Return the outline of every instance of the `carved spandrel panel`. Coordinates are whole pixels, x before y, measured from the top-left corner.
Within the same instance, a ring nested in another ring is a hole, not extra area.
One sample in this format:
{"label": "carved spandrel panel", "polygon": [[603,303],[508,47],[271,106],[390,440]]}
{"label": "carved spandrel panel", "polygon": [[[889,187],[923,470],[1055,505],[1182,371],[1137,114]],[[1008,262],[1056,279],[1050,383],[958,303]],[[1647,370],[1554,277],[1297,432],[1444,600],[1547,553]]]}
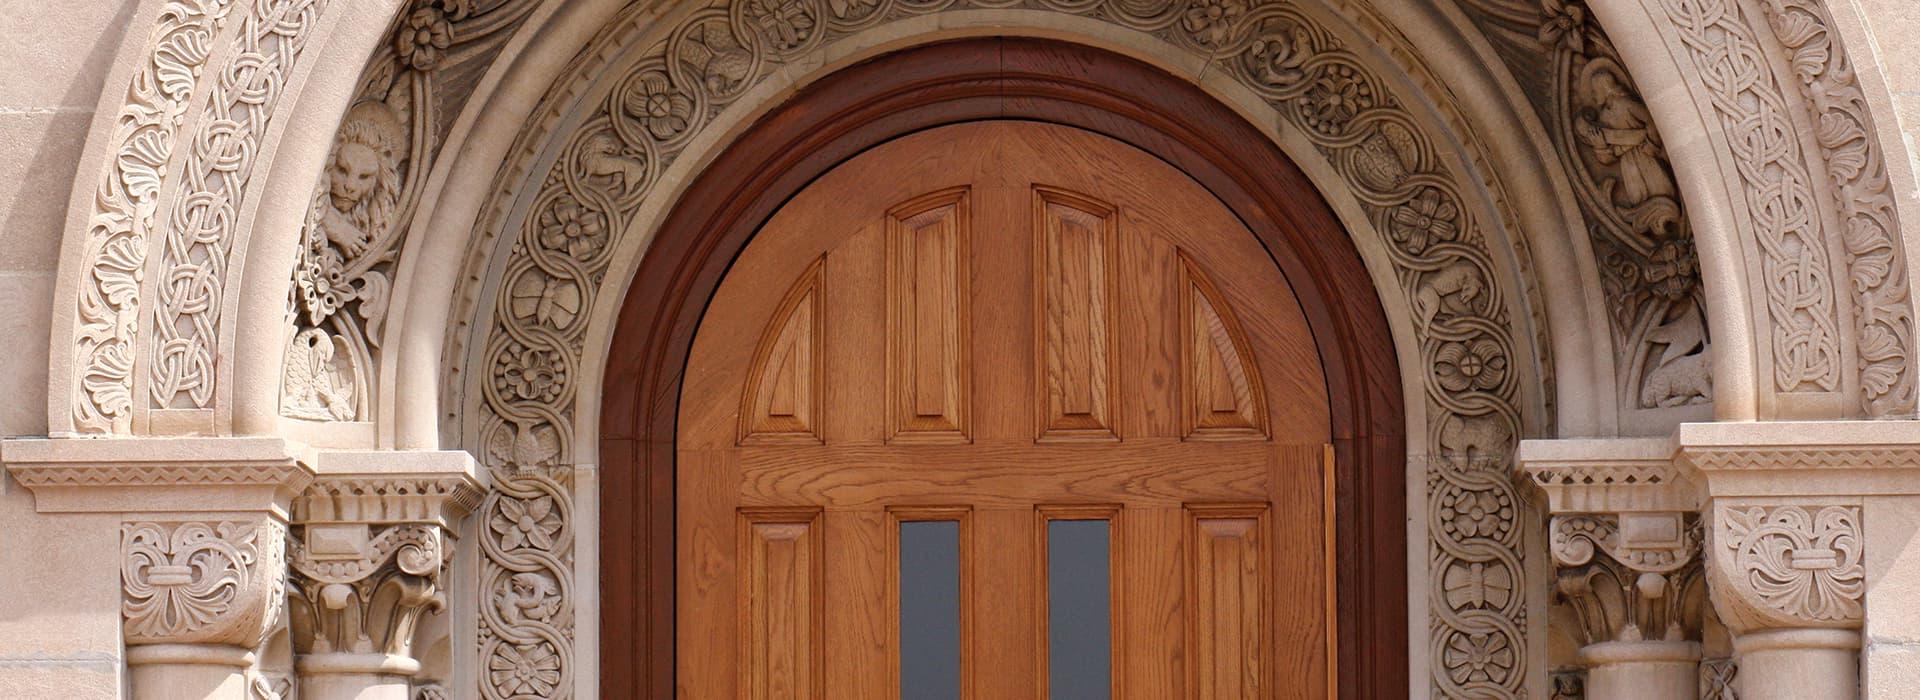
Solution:
{"label": "carved spandrel panel", "polygon": [[970,192],[965,188],[954,188],[921,196],[890,209],[886,220],[888,385],[887,435],[890,442],[956,443],[969,441],[970,314],[969,309],[968,243],[970,222]]}
{"label": "carved spandrel panel", "polygon": [[1041,379],[1038,399],[1039,439],[1043,441],[1111,440],[1119,438],[1113,415],[1119,394],[1115,366],[1116,328],[1114,324],[1117,223],[1113,206],[1094,199],[1053,188],[1037,187],[1033,191],[1035,245],[1037,374]]}
{"label": "carved spandrel panel", "polygon": [[1183,252],[1179,254],[1180,281],[1181,386],[1180,397],[1183,438],[1202,440],[1266,439],[1268,428],[1265,392],[1246,337],[1231,307],[1196,262]]}
{"label": "carved spandrel panel", "polygon": [[821,423],[825,410],[825,352],[821,345],[825,337],[825,258],[821,258],[806,270],[787,293],[759,340],[741,409],[740,444],[818,444],[822,442]]}

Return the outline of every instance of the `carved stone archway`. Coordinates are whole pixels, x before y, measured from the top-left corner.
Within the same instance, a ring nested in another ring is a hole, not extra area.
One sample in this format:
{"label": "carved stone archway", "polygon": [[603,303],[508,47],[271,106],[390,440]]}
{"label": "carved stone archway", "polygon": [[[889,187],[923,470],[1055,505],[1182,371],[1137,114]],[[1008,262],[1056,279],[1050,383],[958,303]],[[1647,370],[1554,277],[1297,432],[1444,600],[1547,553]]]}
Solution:
{"label": "carved stone archway", "polygon": [[1393,697],[1407,694],[1403,479],[1406,449],[1400,391],[1374,378],[1398,376],[1386,319],[1347,234],[1300,171],[1244,121],[1194,87],[1149,66],[1077,45],[1036,40],[985,38],[922,46],[875,58],[809,85],[737,139],[699,175],[657,233],[624,302],[604,379],[601,437],[602,580],[608,594],[602,606],[602,689],[641,689],[657,697],[673,694],[674,596],[674,438],[680,402],[709,400],[682,394],[681,384],[693,335],[725,271],[772,211],[827,169],[873,146],[920,130],[980,119],[1018,119],[1061,123],[1123,140],[1184,168],[1253,228],[1298,289],[1327,368],[1334,406],[1337,577],[1340,583],[1339,684],[1345,697]]}

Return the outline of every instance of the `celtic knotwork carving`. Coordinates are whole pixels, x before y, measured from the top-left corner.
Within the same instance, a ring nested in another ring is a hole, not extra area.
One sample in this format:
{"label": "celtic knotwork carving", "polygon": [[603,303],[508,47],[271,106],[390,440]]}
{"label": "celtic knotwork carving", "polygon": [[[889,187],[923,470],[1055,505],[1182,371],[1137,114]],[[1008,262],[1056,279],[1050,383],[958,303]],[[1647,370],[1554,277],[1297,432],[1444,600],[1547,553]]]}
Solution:
{"label": "celtic knotwork carving", "polygon": [[1788,106],[1749,18],[1739,3],[1726,0],[1662,0],[1665,9],[1720,121],[1744,188],[1747,217],[1761,256],[1760,264],[1773,328],[1771,343],[1774,387],[1781,392],[1838,391],[1841,367],[1834,285],[1815,188]]}
{"label": "celtic knotwork carving", "polygon": [[1714,541],[1716,581],[1714,591],[1717,608],[1730,627],[1738,631],[1760,627],[1852,627],[1862,622],[1865,584],[1861,514],[1859,506],[1741,505],[1719,504],[1715,510]]}
{"label": "celtic knotwork carving", "polygon": [[[1508,303],[1487,238],[1432,138],[1382,79],[1332,33],[1290,5],[1242,0],[1135,2],[1112,0],[733,0],[684,9],[659,43],[633,49],[620,74],[591,97],[566,86],[544,120],[582,99],[586,105],[565,135],[560,140],[550,165],[525,181],[538,187],[518,216],[499,209],[479,224],[483,238],[495,230],[510,238],[478,352],[477,388],[484,410],[471,445],[485,454],[499,491],[482,507],[482,612],[483,696],[567,695],[573,668],[571,464],[585,328],[604,288],[612,258],[659,177],[706,126],[787,61],[859,30],[948,8],[1011,7],[1068,13],[1146,32],[1187,50],[1217,57],[1235,79],[1266,101],[1338,171],[1376,229],[1390,236],[1388,257],[1416,314],[1424,366],[1436,368],[1426,381],[1431,423],[1430,513],[1449,513],[1432,524],[1434,682],[1440,694],[1520,694],[1526,646],[1518,499],[1506,474],[1520,420],[1516,400],[1522,376],[1516,363]],[[579,69],[579,80],[602,68],[616,49],[600,48]],[[527,166],[516,160],[502,173],[517,188]],[[611,29],[601,42],[625,40]]]}
{"label": "celtic knotwork carving", "polygon": [[224,644],[255,647],[273,626],[284,604],[285,526],[275,520],[166,523],[143,522],[126,524],[122,529],[122,574],[124,630],[129,644],[180,643]]}
{"label": "celtic knotwork carving", "polygon": [[181,180],[164,230],[158,279],[153,280],[155,292],[147,376],[152,407],[203,409],[212,405],[216,389],[215,353],[230,249],[238,235],[239,216],[264,135],[293,69],[311,34],[309,30],[329,0],[255,0],[236,37],[235,51],[212,82],[197,130],[187,141]]}
{"label": "celtic knotwork carving", "polygon": [[317,421],[369,420],[377,382],[371,381],[372,360],[383,339],[395,265],[445,131],[445,110],[457,110],[469,95],[472,77],[452,69],[490,59],[536,4],[533,0],[481,3],[471,0],[411,0],[391,31],[391,39],[369,63],[336,137],[307,216],[289,298],[294,329],[284,364],[281,415]]}
{"label": "celtic knotwork carving", "polygon": [[138,309],[148,244],[178,131],[213,44],[234,4],[229,0],[171,0],[163,6],[147,44],[151,48],[139,66],[112,129],[113,157],[95,190],[93,208],[88,220],[85,257],[91,266],[82,279],[77,311],[73,418],[75,430],[85,433],[129,433],[133,406],[132,384]]}
{"label": "celtic knotwork carving", "polygon": [[1857,307],[1854,313],[1862,408],[1867,415],[1909,417],[1915,413],[1916,383],[1908,365],[1913,341],[1913,323],[1899,226],[1883,158],[1864,96],[1851,66],[1829,27],[1831,19],[1821,4],[1804,0],[1768,0],[1764,6],[1776,38],[1792,53],[1792,65],[1815,126],[1814,135],[1827,168],[1828,190],[1843,218],[1841,240],[1849,257],[1847,269]]}

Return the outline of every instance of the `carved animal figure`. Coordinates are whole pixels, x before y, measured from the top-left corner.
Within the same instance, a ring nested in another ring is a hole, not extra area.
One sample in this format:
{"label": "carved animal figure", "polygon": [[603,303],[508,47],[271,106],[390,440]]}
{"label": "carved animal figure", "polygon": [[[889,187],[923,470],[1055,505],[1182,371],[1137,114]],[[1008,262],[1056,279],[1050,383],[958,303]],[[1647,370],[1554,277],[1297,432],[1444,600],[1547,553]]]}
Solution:
{"label": "carved animal figure", "polygon": [[350,372],[350,353],[343,340],[329,336],[323,329],[309,329],[297,335],[286,353],[283,386],[282,413],[290,417],[314,420],[348,421],[355,418],[357,411],[353,398],[353,382]]}
{"label": "carved animal figure", "polygon": [[1415,312],[1421,320],[1422,325],[1429,324],[1449,300],[1462,307],[1479,297],[1483,288],[1479,270],[1468,261],[1457,261],[1422,279],[1414,301]]}
{"label": "carved animal figure", "polygon": [[623,147],[615,136],[605,133],[597,133],[587,139],[580,161],[589,176],[615,176],[621,179],[621,185],[629,189],[639,187],[645,180],[646,167],[640,160],[622,155]]}
{"label": "carved animal figure", "polygon": [[1443,456],[1457,463],[1464,463],[1474,460],[1503,460],[1511,450],[1514,433],[1497,414],[1478,416],[1462,416],[1449,419],[1441,429],[1439,439]]}
{"label": "carved animal figure", "polygon": [[1646,336],[1647,344],[1665,344],[1663,352],[1643,381],[1639,401],[1642,408],[1671,407],[1711,400],[1711,372],[1709,346],[1698,310],[1690,307],[1680,318],[1649,330]]}

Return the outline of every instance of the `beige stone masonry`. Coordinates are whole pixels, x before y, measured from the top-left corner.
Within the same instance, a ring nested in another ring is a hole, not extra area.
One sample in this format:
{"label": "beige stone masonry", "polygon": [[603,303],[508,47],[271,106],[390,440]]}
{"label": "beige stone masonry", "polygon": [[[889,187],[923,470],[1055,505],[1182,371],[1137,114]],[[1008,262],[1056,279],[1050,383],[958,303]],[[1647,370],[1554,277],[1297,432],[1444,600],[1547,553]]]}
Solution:
{"label": "beige stone masonry", "polygon": [[1549,548],[1556,570],[1554,594],[1575,610],[1584,642],[1577,659],[1587,669],[1586,696],[1592,700],[1659,699],[1683,700],[1696,697],[1701,657],[1702,595],[1698,483],[1673,462],[1673,443],[1664,439],[1570,439],[1522,441],[1515,457],[1526,478],[1546,493],[1550,513]]}
{"label": "beige stone masonry", "polygon": [[1911,661],[1910,631],[1920,603],[1909,594],[1920,580],[1920,567],[1901,564],[1912,547],[1914,514],[1920,511],[1920,421],[1686,424],[1676,433],[1677,460],[1698,474],[1704,489],[1707,571],[1715,608],[1734,636],[1733,644],[1742,669],[1735,683],[1741,698],[1858,697],[1863,674],[1874,678],[1874,696],[1887,697],[1912,684],[1920,671]]}
{"label": "beige stone masonry", "polygon": [[258,651],[280,623],[286,600],[287,517],[292,497],[313,480],[312,470],[298,462],[294,445],[274,438],[87,439],[9,439],[0,444],[0,456],[13,478],[32,492],[37,512],[117,515],[120,525],[120,615],[132,698],[255,698],[268,682],[257,673]]}
{"label": "beige stone masonry", "polygon": [[294,502],[290,563],[292,580],[290,624],[302,698],[313,700],[407,700],[415,695],[414,681],[423,666],[415,651],[416,633],[425,614],[446,608],[444,589],[452,556],[453,536],[459,520],[474,509],[483,493],[475,461],[465,452],[368,452],[321,452],[309,458],[319,476]]}

